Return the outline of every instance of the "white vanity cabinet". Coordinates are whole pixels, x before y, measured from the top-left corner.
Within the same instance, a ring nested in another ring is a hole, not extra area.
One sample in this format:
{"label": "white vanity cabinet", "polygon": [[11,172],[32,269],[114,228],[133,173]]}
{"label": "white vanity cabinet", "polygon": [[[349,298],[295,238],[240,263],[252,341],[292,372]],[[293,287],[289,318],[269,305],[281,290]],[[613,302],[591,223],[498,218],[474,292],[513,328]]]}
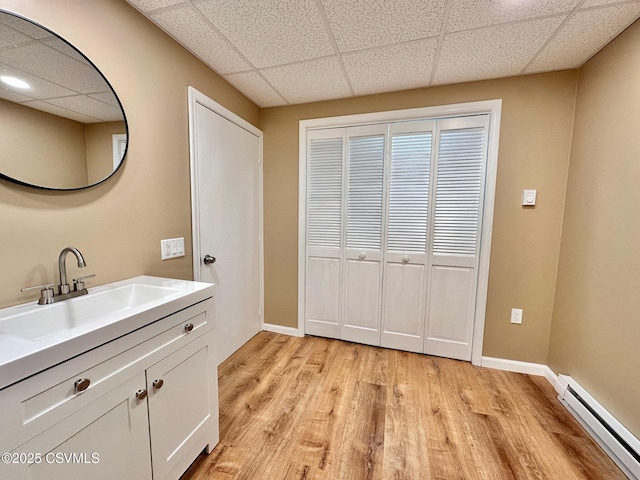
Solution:
{"label": "white vanity cabinet", "polygon": [[69,417],[10,453],[16,463],[1,466],[0,471],[7,469],[7,474],[3,474],[1,478],[39,480],[87,478],[94,479],[151,479],[151,458],[149,444],[149,427],[146,400],[138,401],[135,394],[137,388],[144,385],[145,379],[144,374],[140,373]]}
{"label": "white vanity cabinet", "polygon": [[[217,373],[214,343],[213,299],[209,298],[190,306],[0,390],[0,453],[6,452],[0,464],[0,478],[12,480],[90,478],[94,480],[152,480],[178,479],[203,449],[210,452],[218,442],[218,404]],[[75,386],[88,384],[82,392]]]}

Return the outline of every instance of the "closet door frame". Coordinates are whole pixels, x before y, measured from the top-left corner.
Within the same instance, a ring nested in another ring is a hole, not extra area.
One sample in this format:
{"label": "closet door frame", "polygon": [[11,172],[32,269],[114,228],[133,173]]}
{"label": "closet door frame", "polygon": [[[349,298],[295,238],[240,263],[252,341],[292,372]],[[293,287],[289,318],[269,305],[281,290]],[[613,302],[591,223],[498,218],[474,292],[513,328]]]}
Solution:
{"label": "closet door frame", "polygon": [[491,100],[448,105],[333,117],[305,120],[299,121],[299,208],[298,271],[298,335],[302,336],[305,332],[306,265],[307,255],[306,221],[307,141],[307,131],[333,127],[345,127],[404,121],[420,120],[482,114],[489,114],[489,123],[488,150],[484,191],[482,226],[480,243],[476,299],[475,303],[471,363],[481,366],[488,284],[491,244],[497,170],[499,138],[502,103],[501,99]]}

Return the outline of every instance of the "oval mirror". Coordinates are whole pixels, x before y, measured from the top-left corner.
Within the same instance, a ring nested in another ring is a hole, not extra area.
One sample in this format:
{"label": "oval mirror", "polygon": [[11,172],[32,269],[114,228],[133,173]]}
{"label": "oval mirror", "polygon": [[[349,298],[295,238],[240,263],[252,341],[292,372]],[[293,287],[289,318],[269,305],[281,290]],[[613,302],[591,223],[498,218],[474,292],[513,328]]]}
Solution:
{"label": "oval mirror", "polygon": [[111,86],[95,65],[73,46],[46,28],[16,15],[0,10],[0,146],[0,177],[19,184],[53,190],[77,190],[98,184],[110,177],[123,163],[127,148],[128,130],[125,116],[120,102]]}

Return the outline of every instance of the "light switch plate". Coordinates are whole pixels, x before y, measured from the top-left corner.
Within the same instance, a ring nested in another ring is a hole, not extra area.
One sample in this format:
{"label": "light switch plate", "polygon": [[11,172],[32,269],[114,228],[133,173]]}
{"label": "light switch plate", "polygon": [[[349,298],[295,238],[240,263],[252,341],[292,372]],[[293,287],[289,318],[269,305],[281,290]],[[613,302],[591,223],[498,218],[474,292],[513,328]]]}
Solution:
{"label": "light switch plate", "polygon": [[536,204],[537,190],[535,189],[524,189],[522,195],[522,206],[535,206]]}
{"label": "light switch plate", "polygon": [[161,256],[162,260],[185,256],[184,240],[183,236],[179,238],[167,239],[161,240]]}
{"label": "light switch plate", "polygon": [[512,308],[511,313],[511,323],[518,324],[522,324],[523,311],[522,309]]}

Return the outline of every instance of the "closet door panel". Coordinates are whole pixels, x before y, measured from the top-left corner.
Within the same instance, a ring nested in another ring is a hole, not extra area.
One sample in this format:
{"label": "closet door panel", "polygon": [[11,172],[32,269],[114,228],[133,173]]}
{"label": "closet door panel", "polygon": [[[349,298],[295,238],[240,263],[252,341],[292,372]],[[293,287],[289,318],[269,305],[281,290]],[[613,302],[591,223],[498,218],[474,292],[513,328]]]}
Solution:
{"label": "closet door panel", "polygon": [[430,248],[429,271],[430,275],[424,352],[467,361],[471,359],[472,335],[474,322],[479,245],[487,152],[488,116],[480,115],[473,117],[455,118],[438,121],[436,131],[434,181],[434,191],[432,197],[432,232]]}
{"label": "closet door panel", "polygon": [[346,239],[344,281],[344,309],[342,339],[372,345],[380,345],[380,319],[382,284],[383,219],[385,214],[384,195],[384,167],[387,125],[353,127],[347,129],[346,196]]}
{"label": "closet door panel", "polygon": [[307,215],[305,307],[305,331],[309,334],[335,338],[340,338],[341,330],[341,297],[343,245],[343,179],[345,147],[344,138],[345,129],[309,132],[307,180]]}
{"label": "closet door panel", "polygon": [[346,283],[344,324],[342,330],[342,339],[355,342],[376,345],[380,345],[380,301],[381,279],[381,265],[380,261],[354,260],[349,258],[346,262]]}
{"label": "closet door panel", "polygon": [[426,340],[430,354],[465,360],[470,360],[469,346],[472,338],[473,322],[473,306],[475,302],[475,268],[433,266],[431,272],[431,283],[428,316],[429,320],[427,328]]}
{"label": "closet door panel", "polygon": [[387,206],[383,285],[384,289],[381,346],[422,353],[423,346],[427,275],[427,249],[429,234],[429,200],[432,164],[432,146],[435,121],[400,122],[390,125],[390,147],[387,162]]}
{"label": "closet door panel", "polygon": [[333,338],[340,338],[340,258],[313,257],[309,256],[307,263],[306,327],[306,333],[316,335]]}
{"label": "closet door panel", "polygon": [[424,265],[415,265],[403,263],[387,263],[384,278],[384,287],[385,291],[383,316],[384,320],[381,342],[382,347],[395,348],[415,352],[422,352],[423,342],[424,306],[426,302],[425,296],[426,270]]}

